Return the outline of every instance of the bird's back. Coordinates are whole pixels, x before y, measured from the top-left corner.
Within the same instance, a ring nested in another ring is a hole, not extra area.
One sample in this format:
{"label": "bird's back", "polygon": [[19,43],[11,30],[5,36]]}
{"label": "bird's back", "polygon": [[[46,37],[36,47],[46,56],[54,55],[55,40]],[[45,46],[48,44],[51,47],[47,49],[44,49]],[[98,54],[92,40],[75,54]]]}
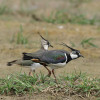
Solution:
{"label": "bird's back", "polygon": [[51,50],[46,52],[41,56],[39,57],[41,58],[39,58],[41,62],[44,62],[48,64],[52,63],[56,64],[57,63],[62,63],[66,61],[66,59],[67,61],[66,56],[69,55],[69,52],[62,50]]}
{"label": "bird's back", "polygon": [[38,58],[43,55],[44,51],[45,52],[47,51],[42,49],[40,50],[36,51],[38,52],[28,53],[23,53],[23,60],[29,60],[33,58]]}

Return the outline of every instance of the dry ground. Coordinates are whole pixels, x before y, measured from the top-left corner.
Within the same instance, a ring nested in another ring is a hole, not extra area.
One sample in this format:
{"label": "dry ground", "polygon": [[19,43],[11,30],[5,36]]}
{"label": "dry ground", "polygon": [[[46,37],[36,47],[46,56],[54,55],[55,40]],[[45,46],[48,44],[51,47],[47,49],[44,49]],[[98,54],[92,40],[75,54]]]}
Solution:
{"label": "dry ground", "polygon": [[[17,16],[17,20],[0,20],[0,65],[0,77],[4,77],[7,75],[12,74],[18,72],[24,73],[24,72],[28,74],[29,70],[30,69],[24,68],[22,68],[17,65],[12,66],[8,66],[6,65],[8,61],[9,61],[21,58],[22,54],[22,52],[33,52],[39,49],[40,47],[40,38],[37,33],[38,32],[40,32],[43,36],[49,40],[54,47],[53,49],[66,49],[66,48],[57,44],[63,42],[71,46],[71,42],[75,44],[75,47],[73,48],[79,49],[84,56],[84,58],[80,58],[71,62],[61,69],[57,69],[56,72],[56,76],[63,73],[63,72],[68,73],[74,72],[75,71],[79,71],[88,73],[92,77],[99,77],[100,79],[100,26],[96,25],[85,25],[69,24],[71,23],[65,24],[54,24],[43,22],[34,22],[32,23],[30,22],[28,17],[22,18],[21,16]],[[82,98],[77,97],[77,95],[73,97],[58,97],[52,96],[49,94],[41,94],[39,95],[18,97],[14,96],[0,96],[0,100],[44,100],[63,100],[81,100]],[[98,14],[99,17],[100,15],[96,12],[100,11],[100,6],[99,8],[100,1],[98,0],[94,0],[94,1],[87,5],[88,4],[83,4],[82,6],[82,10],[84,13],[85,9],[88,16]],[[15,42],[11,43],[14,33],[16,38],[20,25],[22,25],[23,26],[24,36],[28,37],[28,44],[24,45],[17,45]],[[97,48],[91,46],[87,46],[86,48],[83,48],[80,44],[83,39],[87,39],[85,38],[95,38],[93,39],[95,40],[91,41],[99,47]],[[61,1],[59,0],[58,5],[56,4],[56,0],[52,0],[50,4],[47,2],[48,5],[51,6],[49,5],[55,4],[55,7],[52,9],[60,7],[59,6],[59,5],[62,7],[66,5]],[[35,0],[35,4],[39,6],[40,8],[42,7],[43,9],[38,12],[37,10],[37,13],[42,12],[42,10],[49,7]],[[36,72],[39,73],[40,71],[46,74],[47,74],[47,71],[43,68],[39,68],[41,69],[37,69]],[[82,99],[85,100],[96,100],[96,98],[91,98],[93,97],[89,98]],[[60,30],[59,26],[63,26],[62,30],[61,28]],[[92,7],[90,6],[94,6],[94,9],[91,10]],[[15,6],[16,10],[17,10],[18,6]]]}
{"label": "dry ground", "polygon": [[[19,65],[12,66],[10,67],[6,66],[6,62],[16,59],[20,58],[22,56],[22,52],[33,52],[39,49],[40,47],[40,38],[37,33],[37,32],[41,32],[44,37],[45,37],[51,41],[51,44],[55,46],[54,47],[53,49],[68,49],[58,44],[59,43],[63,42],[69,44],[67,45],[71,45],[70,41],[71,42],[75,43],[75,45],[77,46],[73,47],[79,49],[84,56],[84,58],[80,58],[69,63],[66,67],[62,69],[58,69],[56,72],[56,74],[62,73],[63,71],[68,72],[72,72],[75,70],[81,71],[83,72],[87,72],[87,73],[95,76],[99,76],[100,72],[99,68],[100,62],[99,63],[100,54],[99,47],[97,48],[92,47],[84,48],[80,45],[80,43],[84,38],[88,38],[92,37],[95,38],[94,43],[99,46],[100,35],[98,30],[96,26],[90,26],[86,25],[84,26],[78,25],[74,25],[66,24],[68,25],[63,25],[64,27],[63,29],[59,29],[58,26],[60,25],[54,25],[45,23],[37,23],[37,22],[33,24],[25,23],[23,23],[24,35],[27,36],[28,36],[29,43],[25,45],[18,45],[15,43],[10,43],[10,41],[14,33],[16,34],[19,30],[19,27],[21,23],[16,22],[18,23],[5,22],[9,25],[7,26],[4,24],[6,23],[1,21],[1,31],[0,33],[4,33],[5,31],[5,34],[1,34],[0,40],[2,45],[0,47],[0,51],[1,55],[0,59],[1,65],[0,64],[1,71],[0,75],[3,76],[7,75],[8,74],[14,73],[17,71],[19,72],[20,70],[27,72],[30,70],[26,68],[21,68],[17,66]],[[48,31],[48,34],[45,34],[45,31]],[[45,72],[44,68],[41,70]],[[39,72],[40,70],[40,69],[36,71]],[[46,26],[44,25],[46,24]],[[7,30],[4,30],[5,29]]]}
{"label": "dry ground", "polygon": [[[2,45],[0,47],[0,51],[1,55],[0,60],[0,77],[4,77],[7,75],[12,74],[18,72],[24,73],[25,71],[28,75],[29,69],[27,68],[22,68],[17,65],[12,66],[8,66],[6,65],[8,61],[14,60],[19,58],[23,55],[20,53],[25,52],[33,52],[39,49],[40,43],[40,39],[37,33],[38,31],[41,32],[43,36],[48,38],[54,46],[53,50],[54,49],[66,49],[66,48],[57,44],[57,43],[64,42],[71,46],[70,41],[75,43],[76,47],[75,48],[79,49],[84,56],[84,58],[80,58],[71,62],[61,69],[57,69],[56,71],[56,75],[62,74],[63,72],[68,73],[70,73],[76,71],[86,72],[92,76],[93,77],[100,77],[100,59],[100,52],[99,48],[89,47],[86,49],[81,47],[80,45],[80,41],[86,37],[87,38],[91,37],[95,37],[95,41],[94,39],[95,44],[99,46],[100,35],[99,32],[95,26],[91,26],[85,25],[86,26],[73,25],[67,24],[69,25],[64,25],[64,27],[63,29],[59,29],[58,26],[60,25],[54,25],[45,23],[37,23],[31,24],[27,23],[23,23],[23,28],[25,32],[24,32],[26,36],[29,36],[29,44],[25,45],[16,45],[16,43],[10,43],[10,39],[12,38],[13,33],[17,33],[18,29],[19,31],[18,26],[21,24],[17,22],[15,23],[17,24],[9,22],[5,22],[9,25],[7,26],[4,24],[6,23],[1,21],[2,24],[1,25],[2,28],[0,29],[1,31],[0,33],[6,33],[4,34],[0,34],[1,35],[0,40]],[[46,74],[47,74],[47,71],[43,68],[41,68],[36,70],[37,73],[41,71]],[[3,96],[4,100],[7,98],[9,98],[11,99],[15,97],[7,97]],[[19,100],[28,97],[17,97],[18,99]],[[39,96],[37,100],[40,98],[40,100],[45,97],[43,96],[44,97]],[[45,33],[45,31],[48,31],[48,35],[42,33]],[[45,98],[48,100],[48,96]],[[71,100],[76,100],[74,99],[68,99]],[[30,97],[30,98],[34,99],[31,97]],[[53,97],[52,97],[53,99],[55,98]],[[46,26],[44,25],[46,24]],[[37,97],[36,95],[35,97]],[[70,98],[72,98],[71,96]],[[7,30],[4,30],[5,29]]]}

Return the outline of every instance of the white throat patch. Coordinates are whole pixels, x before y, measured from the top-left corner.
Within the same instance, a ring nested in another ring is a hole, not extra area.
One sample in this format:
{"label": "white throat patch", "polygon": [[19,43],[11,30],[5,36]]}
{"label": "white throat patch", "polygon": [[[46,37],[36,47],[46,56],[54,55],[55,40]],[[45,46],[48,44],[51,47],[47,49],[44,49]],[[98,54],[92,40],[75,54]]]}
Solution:
{"label": "white throat patch", "polygon": [[70,55],[72,59],[78,58],[78,55],[71,53]]}

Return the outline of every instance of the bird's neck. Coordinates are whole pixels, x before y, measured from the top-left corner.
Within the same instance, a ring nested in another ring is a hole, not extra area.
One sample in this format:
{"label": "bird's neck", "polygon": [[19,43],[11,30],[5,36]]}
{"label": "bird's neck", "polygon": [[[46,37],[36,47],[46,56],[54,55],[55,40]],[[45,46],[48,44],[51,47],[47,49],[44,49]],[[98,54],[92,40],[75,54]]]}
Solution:
{"label": "bird's neck", "polygon": [[72,60],[71,56],[69,55],[71,54],[67,55],[67,59],[66,63],[67,63]]}

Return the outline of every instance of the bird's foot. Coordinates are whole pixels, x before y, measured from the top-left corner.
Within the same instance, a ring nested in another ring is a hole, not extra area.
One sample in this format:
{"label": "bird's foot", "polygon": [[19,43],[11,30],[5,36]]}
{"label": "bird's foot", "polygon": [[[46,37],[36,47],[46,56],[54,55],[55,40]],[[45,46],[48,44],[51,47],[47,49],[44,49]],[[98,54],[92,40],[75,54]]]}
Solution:
{"label": "bird's foot", "polygon": [[55,78],[55,83],[58,84],[57,78],[56,80]]}
{"label": "bird's foot", "polygon": [[50,70],[47,76],[48,77],[52,76],[51,75],[51,71]]}
{"label": "bird's foot", "polygon": [[49,77],[52,76],[50,75],[52,74],[49,74],[45,76]]}

